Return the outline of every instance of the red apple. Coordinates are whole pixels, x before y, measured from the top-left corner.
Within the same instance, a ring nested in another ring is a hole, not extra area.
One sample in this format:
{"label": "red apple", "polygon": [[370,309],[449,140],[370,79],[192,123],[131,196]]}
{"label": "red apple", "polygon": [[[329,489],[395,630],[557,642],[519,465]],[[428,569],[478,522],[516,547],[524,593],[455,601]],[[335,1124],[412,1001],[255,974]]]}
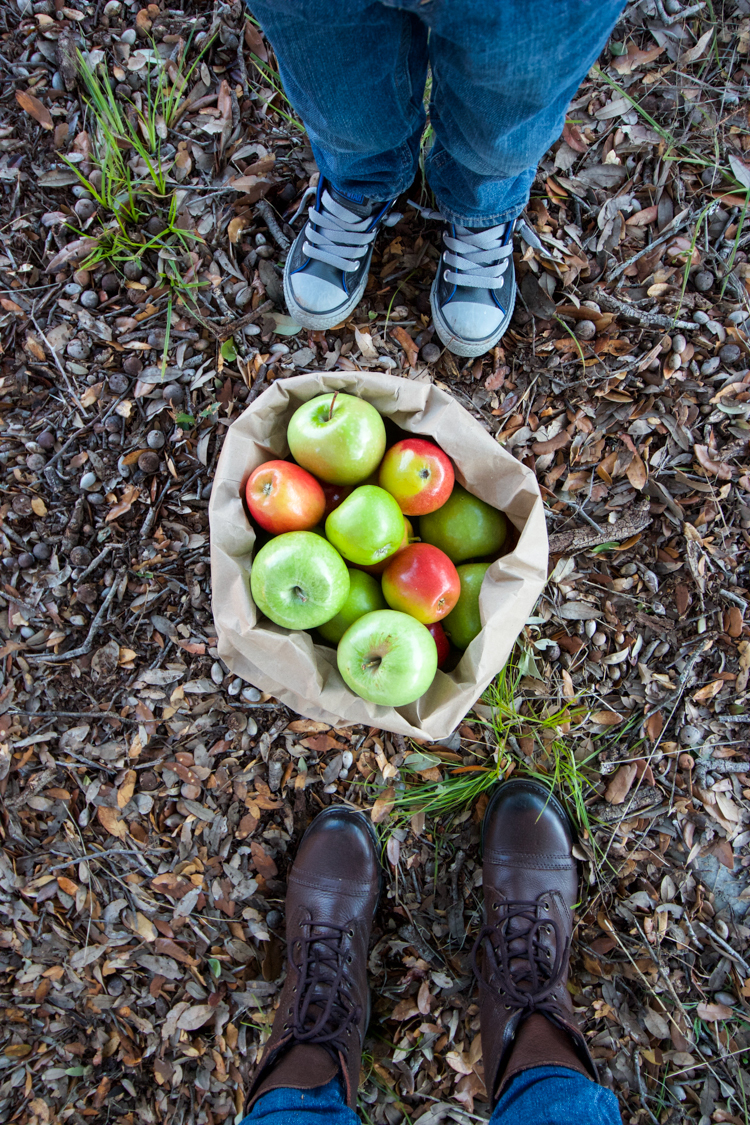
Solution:
{"label": "red apple", "polygon": [[446,554],[429,544],[415,543],[408,546],[392,558],[383,574],[382,585],[384,597],[391,608],[409,614],[425,625],[438,621],[449,613],[458,600],[460,592],[460,580],[455,567]]}
{"label": "red apple", "polygon": [[413,540],[414,536],[412,524],[408,519],[404,518],[405,529],[403,538],[396,552],[392,555],[373,565],[361,566],[358,568],[370,574],[377,575],[381,575],[385,570],[389,563]]}
{"label": "red apple", "polygon": [[321,485],[309,472],[297,465],[283,460],[273,460],[260,465],[251,474],[246,483],[245,494],[248,507],[253,519],[264,529],[274,534],[311,529],[322,520],[326,499]]}
{"label": "red apple", "polygon": [[380,486],[392,494],[405,515],[421,515],[433,512],[442,506],[450,496],[454,483],[454,471],[450,459],[435,443],[421,438],[409,438],[400,441],[387,450],[380,467],[379,476]]}
{"label": "red apple", "polygon": [[445,663],[450,653],[450,644],[441,623],[435,622],[426,626],[435,641],[437,649],[438,659],[438,668],[441,669]]}
{"label": "red apple", "polygon": [[325,498],[325,503],[324,518],[326,518],[334,509],[338,507],[347,496],[351,494],[354,486],[339,485],[327,483],[323,483],[322,486]]}

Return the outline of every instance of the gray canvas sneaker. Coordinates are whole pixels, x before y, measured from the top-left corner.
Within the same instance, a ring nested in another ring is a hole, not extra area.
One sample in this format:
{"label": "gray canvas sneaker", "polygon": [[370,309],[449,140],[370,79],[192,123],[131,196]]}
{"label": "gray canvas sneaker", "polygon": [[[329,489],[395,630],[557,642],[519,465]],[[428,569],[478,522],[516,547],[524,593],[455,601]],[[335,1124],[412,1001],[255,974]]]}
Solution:
{"label": "gray canvas sneaker", "polygon": [[382,225],[393,225],[402,216],[390,213],[395,200],[380,202],[363,198],[350,198],[334,188],[320,177],[315,202],[308,210],[308,218],[289,251],[284,270],[284,292],[289,314],[297,323],[310,329],[323,330],[334,327],[346,319],[359,303],[365,290],[375,237]]}
{"label": "gray canvas sneaker", "polygon": [[444,247],[430,294],[433,320],[438,335],[447,349],[459,356],[471,357],[482,355],[498,343],[508,327],[515,305],[516,287],[513,259],[513,222],[477,230],[446,222],[443,234]]}
{"label": "gray canvas sneaker", "polygon": [[527,244],[539,250],[543,249],[540,239],[523,217],[502,224],[473,229],[451,222],[439,211],[428,209],[409,199],[409,205],[415,208],[426,219],[436,219],[442,222],[444,247],[430,294],[433,322],[439,337],[448,350],[459,356],[470,357],[482,355],[496,345],[507,329],[513,313],[516,296],[516,284],[513,257],[513,234],[517,232]]}

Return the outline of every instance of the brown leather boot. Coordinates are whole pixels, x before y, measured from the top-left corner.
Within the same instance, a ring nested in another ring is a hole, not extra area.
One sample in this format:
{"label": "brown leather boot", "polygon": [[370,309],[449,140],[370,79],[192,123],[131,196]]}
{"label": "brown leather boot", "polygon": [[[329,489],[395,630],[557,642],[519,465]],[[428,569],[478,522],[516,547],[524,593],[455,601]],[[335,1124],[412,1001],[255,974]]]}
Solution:
{"label": "brown leather boot", "polygon": [[329,1082],[335,1075],[340,1073],[349,1107],[356,1108],[362,1046],[369,1015],[369,994],[366,974],[371,927],[380,892],[381,873],[374,831],[368,818],[353,810],[337,805],[321,812],[306,831],[289,874],[286,904],[287,974],[270,1036],[250,1086],[246,1113],[260,1096],[278,1088],[311,1089]]}
{"label": "brown leather boot", "polygon": [[483,875],[486,924],[477,938],[471,958],[480,987],[480,1017],[486,1090],[493,1107],[508,1081],[520,1071],[539,1066],[568,1067],[596,1080],[596,1068],[575,1019],[570,995],[566,987],[573,921],[571,912],[578,893],[577,863],[572,853],[573,831],[564,809],[544,785],[520,778],[501,785],[490,800],[483,822]]}

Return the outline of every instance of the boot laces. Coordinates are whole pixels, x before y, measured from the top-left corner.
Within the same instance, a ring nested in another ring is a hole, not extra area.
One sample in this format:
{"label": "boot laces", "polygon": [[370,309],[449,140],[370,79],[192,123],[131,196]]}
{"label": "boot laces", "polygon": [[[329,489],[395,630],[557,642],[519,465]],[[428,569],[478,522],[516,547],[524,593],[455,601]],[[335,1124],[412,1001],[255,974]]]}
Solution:
{"label": "boot laces", "polygon": [[318,204],[309,206],[303,253],[308,257],[346,272],[353,272],[359,267],[361,260],[368,252],[382,222],[391,225],[402,216],[385,216],[391,204],[385,203],[379,212],[362,217],[338,202],[324,187]]}
{"label": "boot laces", "polygon": [[[569,955],[569,941],[564,939],[560,925],[549,913],[549,894],[535,901],[502,901],[497,906],[499,916],[496,921],[482,927],[472,951],[472,968],[479,982],[505,1002],[506,1007],[520,1009],[527,1015],[538,1012],[558,1013],[559,1003],[551,997],[562,980]],[[483,965],[478,964],[480,949],[483,953]]]}
{"label": "boot laces", "polygon": [[475,230],[450,222],[438,211],[422,207],[410,200],[410,205],[416,208],[425,219],[439,219],[447,225],[442,237],[445,247],[442,257],[443,278],[447,283],[462,287],[494,289],[499,287],[511,261],[513,249],[512,240],[514,221],[489,227],[483,230]]}
{"label": "boot laces", "polygon": [[302,936],[296,939],[289,949],[289,958],[299,976],[292,1016],[294,1037],[297,1041],[315,1044],[329,1043],[341,1050],[346,1050],[346,1039],[352,1025],[357,1026],[362,1016],[361,1005],[356,1004],[350,994],[347,968],[349,961],[347,938],[353,937],[353,926],[310,922],[302,923]]}

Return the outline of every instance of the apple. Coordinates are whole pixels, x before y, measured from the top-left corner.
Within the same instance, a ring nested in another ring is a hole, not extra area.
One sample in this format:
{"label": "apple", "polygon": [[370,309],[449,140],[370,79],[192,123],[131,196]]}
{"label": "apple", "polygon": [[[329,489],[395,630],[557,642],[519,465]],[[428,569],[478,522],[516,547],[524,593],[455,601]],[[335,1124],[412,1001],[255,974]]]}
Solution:
{"label": "apple", "polygon": [[362,569],[370,574],[377,575],[381,575],[391,560],[411,542],[414,540],[414,531],[411,522],[404,516],[404,535],[396,551],[390,556],[371,566],[363,566]]}
{"label": "apple", "polygon": [[325,524],[326,537],[347,561],[360,565],[372,565],[392,555],[398,548],[404,536],[404,518],[396,501],[390,494],[376,486],[364,485],[355,489],[328,517]]}
{"label": "apple", "polygon": [[454,485],[454,471],[450,459],[435,443],[421,438],[408,438],[398,442],[387,450],[380,467],[378,484],[394,496],[405,515],[422,515],[435,511],[448,500]]}
{"label": "apple", "polygon": [[322,486],[325,499],[325,507],[323,515],[324,520],[334,510],[338,507],[341,503],[353,490],[352,486],[347,486],[325,483]]}
{"label": "apple", "polygon": [[336,392],[318,396],[305,403],[296,410],[288,424],[287,439],[292,454],[298,463],[322,481],[342,485],[357,485],[366,479],[379,465],[385,449],[385,427],[379,412],[366,401],[351,395]]}
{"label": "apple", "polygon": [[471,642],[479,633],[482,627],[479,610],[479,596],[484,576],[490,564],[486,563],[463,564],[457,568],[461,586],[460,596],[453,610],[443,621],[444,628],[452,643],[459,649],[466,649]]}
{"label": "apple", "polygon": [[441,508],[422,517],[420,521],[420,534],[423,541],[439,548],[456,564],[478,557],[497,554],[503,546],[507,532],[507,523],[504,514],[456,484],[449,498]]}
{"label": "apple", "polygon": [[379,582],[369,574],[359,570],[349,569],[350,588],[348,596],[340,611],[331,619],[318,627],[320,635],[332,645],[336,646],[350,625],[367,613],[387,608]]}
{"label": "apple", "polygon": [[279,460],[271,460],[257,467],[248,478],[245,489],[246,500],[251,516],[264,529],[274,534],[309,529],[318,523],[323,516],[326,501],[323,488],[315,478],[303,468],[290,462]]}
{"label": "apple", "polygon": [[383,574],[382,587],[385,600],[392,609],[407,613],[426,625],[437,621],[446,616],[453,608],[458,600],[460,592],[460,582],[456,568],[444,552],[427,543],[413,543],[398,553],[388,564]]}
{"label": "apple", "polygon": [[349,572],[341,556],[326,539],[310,531],[296,531],[282,534],[269,541],[256,555],[251,565],[250,582],[252,596],[259,609],[275,624],[297,630],[317,627],[335,616],[345,603],[350,587]]}
{"label": "apple", "polygon": [[428,630],[435,642],[437,650],[438,668],[442,669],[448,658],[450,651],[450,645],[441,622],[434,622],[426,626]]}
{"label": "apple", "polygon": [[431,685],[437,669],[437,648],[426,627],[410,616],[396,611],[386,609],[366,614],[352,624],[339,642],[337,656],[339,672],[347,685],[362,698],[374,703],[395,707],[403,706],[418,699]]}

